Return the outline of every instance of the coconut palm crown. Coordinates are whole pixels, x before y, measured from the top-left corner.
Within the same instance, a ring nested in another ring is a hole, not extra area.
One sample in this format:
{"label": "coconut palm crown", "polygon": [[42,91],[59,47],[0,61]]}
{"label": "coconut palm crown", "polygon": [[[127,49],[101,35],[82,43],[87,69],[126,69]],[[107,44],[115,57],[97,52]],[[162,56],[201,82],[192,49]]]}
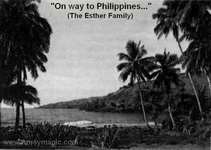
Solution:
{"label": "coconut palm crown", "polygon": [[151,74],[152,78],[155,78],[154,83],[154,87],[160,88],[168,93],[170,92],[172,85],[172,83],[176,85],[179,85],[179,74],[180,69],[175,67],[175,66],[179,64],[179,59],[177,55],[175,54],[171,54],[168,52],[164,51],[164,53],[162,54],[157,54],[155,55],[155,59],[157,67],[153,73]]}
{"label": "coconut palm crown", "polygon": [[120,61],[124,61],[117,66],[117,70],[121,72],[120,73],[119,77],[124,83],[130,76],[130,80],[129,85],[134,85],[135,80],[136,81],[138,75],[140,77],[142,81],[146,81],[147,78],[149,78],[149,72],[151,68],[152,70],[152,65],[153,57],[144,57],[147,53],[147,51],[144,46],[143,44],[142,46],[140,41],[138,44],[133,41],[128,41],[126,45],[126,49],[127,53],[119,53],[118,56]]}

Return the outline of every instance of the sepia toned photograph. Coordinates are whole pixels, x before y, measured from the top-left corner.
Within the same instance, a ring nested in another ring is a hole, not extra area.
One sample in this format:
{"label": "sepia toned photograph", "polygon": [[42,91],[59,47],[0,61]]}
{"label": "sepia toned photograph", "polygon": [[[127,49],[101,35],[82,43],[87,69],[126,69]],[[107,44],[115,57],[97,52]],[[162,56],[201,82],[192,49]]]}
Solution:
{"label": "sepia toned photograph", "polygon": [[59,149],[82,150],[211,150],[211,0],[79,0],[0,0],[0,149]]}

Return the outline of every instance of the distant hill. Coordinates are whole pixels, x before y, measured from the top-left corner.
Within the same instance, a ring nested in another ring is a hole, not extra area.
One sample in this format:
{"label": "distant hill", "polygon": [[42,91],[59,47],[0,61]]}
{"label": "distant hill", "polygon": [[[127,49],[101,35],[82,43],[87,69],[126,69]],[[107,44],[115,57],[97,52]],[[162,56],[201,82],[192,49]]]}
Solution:
{"label": "distant hill", "polygon": [[[87,98],[56,103],[44,105],[38,108],[54,109],[57,108],[69,109],[67,108],[76,108],[89,111],[93,111],[114,112],[135,112],[139,110],[139,101],[140,103],[139,96],[139,91],[138,86],[137,84],[132,87],[126,86],[122,87],[118,90],[115,92],[110,93],[106,96],[94,97]],[[184,87],[186,92],[193,95],[193,91],[189,80],[184,74],[181,74],[180,78],[182,82],[186,84],[185,85]],[[203,85],[206,85],[208,88],[208,85],[205,77],[201,76],[202,77],[193,77],[195,85],[196,83],[197,88],[199,88]],[[148,81],[150,82],[140,84],[145,91],[152,89],[152,81]],[[178,92],[178,88],[174,87],[173,91],[172,89],[173,94],[177,92]],[[147,98],[145,95],[145,100],[147,100]],[[208,94],[208,90],[207,88],[207,92]]]}

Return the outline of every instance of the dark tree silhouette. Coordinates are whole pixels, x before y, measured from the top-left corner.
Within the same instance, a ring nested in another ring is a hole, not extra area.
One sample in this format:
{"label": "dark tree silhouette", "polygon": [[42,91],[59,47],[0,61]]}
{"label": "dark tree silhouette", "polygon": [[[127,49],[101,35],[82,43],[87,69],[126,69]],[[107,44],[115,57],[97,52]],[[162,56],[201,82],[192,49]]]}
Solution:
{"label": "dark tree silhouette", "polygon": [[211,85],[209,76],[211,67],[211,53],[210,55],[211,49],[210,51],[211,47],[211,15],[207,13],[208,14],[204,15],[203,21],[199,22],[199,23],[198,27],[196,31],[192,33],[189,33],[189,38],[192,39],[188,47],[185,52],[185,58],[182,66],[187,68],[187,71],[194,73],[204,73],[206,76],[208,83],[210,92],[211,94]]}
{"label": "dark tree silhouette", "polygon": [[136,80],[137,80],[139,88],[140,93],[141,105],[145,123],[148,127],[148,123],[145,110],[143,97],[142,93],[141,82],[145,82],[147,78],[150,78],[149,73],[151,71],[153,64],[154,57],[144,57],[147,53],[146,49],[145,48],[143,44],[142,46],[140,41],[138,44],[133,41],[128,41],[126,48],[127,54],[123,53],[119,53],[118,56],[119,56],[119,60],[124,60],[124,62],[120,63],[117,67],[118,71],[120,71],[120,79],[122,79],[122,81],[126,81],[129,75],[131,77],[130,80],[130,85],[133,85]]}
{"label": "dark tree silhouette", "polygon": [[[6,52],[6,56],[5,61],[11,66],[15,68],[17,83],[20,86],[24,84],[27,78],[27,70],[31,73],[32,77],[36,79],[38,76],[38,69],[43,72],[47,71],[44,65],[47,61],[47,57],[46,54],[49,50],[50,39],[50,35],[52,31],[50,26],[46,19],[42,18],[39,13],[37,4],[38,0],[10,0],[1,2],[0,13],[0,39],[1,37],[0,45]],[[20,100],[16,102],[16,121],[15,126],[17,130],[19,125],[20,105],[24,108],[24,101],[20,99]],[[25,115],[23,112],[23,126],[25,126]]]}
{"label": "dark tree silhouette", "polygon": [[38,104],[40,103],[40,99],[38,97],[38,93],[35,87],[34,87],[30,85],[23,85],[15,84],[11,84],[11,85],[5,88],[4,89],[4,93],[3,95],[4,99],[3,101],[7,104],[12,105],[16,104],[19,99],[21,99],[28,104]]}
{"label": "dark tree silhouette", "polygon": [[179,86],[179,77],[178,72],[179,74],[180,69],[175,67],[179,62],[177,55],[168,53],[165,51],[164,50],[164,54],[156,54],[155,57],[155,61],[157,65],[157,69],[153,72],[151,76],[154,78],[155,78],[153,85],[158,88],[162,89],[166,93],[167,97],[167,102],[169,115],[172,122],[173,128],[177,127],[176,126],[174,118],[172,113],[171,106],[171,99],[170,95],[172,87],[172,84],[174,84],[177,86]]}
{"label": "dark tree silhouette", "polygon": [[[182,54],[182,58],[185,59],[189,59],[189,57],[185,57],[184,52],[180,43],[184,38],[191,40],[191,34],[195,33],[199,26],[200,22],[204,16],[208,13],[209,13],[207,10],[211,8],[211,2],[209,1],[188,0],[184,1],[172,0],[165,0],[163,4],[164,7],[160,8],[153,16],[154,19],[157,19],[157,24],[154,30],[158,37],[159,38],[163,35],[169,36],[168,35],[171,30],[178,44],[180,50]],[[191,75],[188,71],[187,74],[191,83],[194,92],[196,97],[197,103],[201,114],[202,116],[202,110],[201,105],[198,94]],[[180,31],[182,34],[181,38],[179,35]],[[208,82],[209,84],[209,79]]]}

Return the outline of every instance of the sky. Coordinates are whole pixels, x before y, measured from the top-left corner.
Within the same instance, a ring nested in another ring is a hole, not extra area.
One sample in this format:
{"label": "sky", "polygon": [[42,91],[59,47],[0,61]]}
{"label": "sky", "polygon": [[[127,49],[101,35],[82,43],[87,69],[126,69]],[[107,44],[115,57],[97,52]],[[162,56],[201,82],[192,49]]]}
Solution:
{"label": "sky", "polygon": [[[152,55],[163,52],[165,48],[170,52],[179,54],[179,50],[175,41],[171,34],[168,39],[162,38],[159,41],[153,31],[156,24],[156,21],[152,19],[152,14],[156,12],[158,8],[162,5],[163,0],[130,0],[125,2],[132,3],[143,3],[145,6],[149,1],[153,4],[147,8],[149,10],[133,11],[134,15],[134,20],[116,19],[72,19],[68,20],[66,15],[70,10],[58,10],[51,6],[51,2],[60,2],[65,4],[72,3],[72,4],[79,3],[95,3],[95,0],[79,0],[81,1],[74,0],[70,1],[66,0],[43,0],[39,6],[40,15],[48,20],[53,29],[53,33],[51,36],[51,41],[50,50],[48,56],[48,61],[46,65],[47,71],[46,73],[40,73],[39,78],[35,81],[31,79],[27,81],[38,89],[41,105],[51,103],[95,96],[103,96],[109,93],[117,90],[126,83],[122,83],[118,78],[119,74],[116,69],[119,62],[117,55],[120,52],[125,52],[125,46],[128,40],[133,40],[137,42],[141,40],[148,51],[148,55]],[[113,2],[119,3],[124,2],[124,0],[113,0]],[[105,0],[97,0],[100,1],[107,2]]]}

